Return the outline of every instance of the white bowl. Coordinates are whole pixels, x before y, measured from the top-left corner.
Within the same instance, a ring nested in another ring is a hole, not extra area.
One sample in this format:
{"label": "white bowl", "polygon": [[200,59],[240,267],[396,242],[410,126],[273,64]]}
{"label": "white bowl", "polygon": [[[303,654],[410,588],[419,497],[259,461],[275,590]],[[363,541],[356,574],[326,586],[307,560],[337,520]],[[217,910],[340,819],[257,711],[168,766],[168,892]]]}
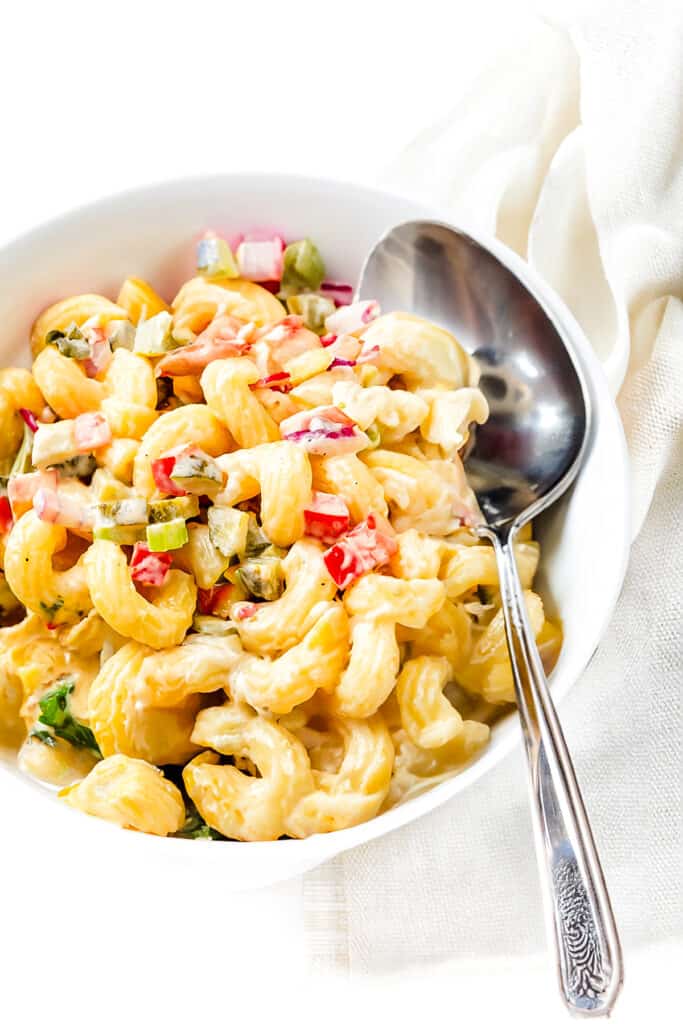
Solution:
{"label": "white bowl", "polygon": [[[208,226],[231,234],[260,227],[275,228],[287,239],[310,235],[324,254],[330,278],[355,282],[365,253],[380,234],[398,222],[425,215],[445,220],[441,210],[430,210],[402,197],[343,183],[277,175],[226,175],[178,181],[128,192],[76,210],[12,242],[0,251],[2,347],[0,365],[28,361],[28,330],[38,312],[54,300],[81,292],[101,292],[114,298],[121,281],[129,274],[147,278],[167,297],[194,271],[194,239]],[[581,675],[606,629],[625,575],[630,539],[627,453],[620,421],[599,364],[585,336],[561,301],[522,260],[493,238],[478,238],[524,281],[568,337],[585,373],[593,402],[593,431],[585,465],[572,491],[542,518],[538,531],[543,544],[541,591],[563,620],[564,647],[552,677],[553,695],[559,701]],[[301,873],[333,856],[413,820],[450,799],[481,777],[519,740],[519,725],[513,714],[495,726],[490,746],[462,773],[361,826],[299,841],[244,844],[176,841],[127,832],[58,804],[53,795],[18,773],[9,762],[1,766],[1,787],[22,787],[22,806],[44,820],[52,843],[76,844],[82,856],[114,855],[121,870],[162,857],[165,864],[220,872],[221,887],[236,890],[261,886]]]}

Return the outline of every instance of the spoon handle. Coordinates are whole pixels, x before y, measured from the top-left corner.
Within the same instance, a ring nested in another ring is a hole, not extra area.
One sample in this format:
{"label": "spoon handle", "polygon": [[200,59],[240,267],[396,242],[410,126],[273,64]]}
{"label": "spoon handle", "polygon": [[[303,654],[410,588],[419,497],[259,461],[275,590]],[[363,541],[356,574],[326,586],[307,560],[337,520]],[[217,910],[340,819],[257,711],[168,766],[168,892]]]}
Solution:
{"label": "spoon handle", "polygon": [[549,689],[527,614],[512,545],[513,531],[500,534],[484,529],[495,546],[508,647],[513,669],[514,683],[528,760],[532,813],[548,929],[554,940],[561,993],[569,1010],[581,1016],[608,1015],[620,991],[623,978],[621,947],[607,889],[581,793]]}

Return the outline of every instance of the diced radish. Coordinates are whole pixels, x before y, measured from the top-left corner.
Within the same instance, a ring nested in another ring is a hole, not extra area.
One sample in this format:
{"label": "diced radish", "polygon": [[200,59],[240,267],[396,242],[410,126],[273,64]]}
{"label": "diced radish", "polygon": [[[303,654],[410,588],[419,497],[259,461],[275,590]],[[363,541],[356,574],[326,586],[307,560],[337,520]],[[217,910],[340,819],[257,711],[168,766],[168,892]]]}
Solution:
{"label": "diced radish", "polygon": [[397,543],[394,538],[377,529],[377,522],[374,516],[369,516],[366,522],[359,524],[336,543],[325,553],[324,560],[328,571],[339,588],[344,589],[358,577],[371,570],[386,564],[397,550]]}
{"label": "diced radish", "polygon": [[167,580],[172,562],[172,555],[167,552],[151,552],[147,544],[143,542],[137,542],[134,546],[130,563],[131,577],[134,582],[154,586],[162,586]]}
{"label": "diced radish", "polygon": [[109,424],[106,419],[100,412],[82,413],[74,419],[74,435],[77,448],[79,452],[86,453],[110,444],[112,440],[112,432]]}
{"label": "diced radish", "polygon": [[0,534],[7,534],[11,529],[14,523],[11,506],[9,499],[6,495],[0,496]]}
{"label": "diced radish", "polygon": [[333,333],[328,333],[320,337],[320,341],[323,347],[327,347],[333,344],[337,341],[338,335]]}
{"label": "diced radish", "polygon": [[369,439],[346,414],[335,406],[322,406],[299,413],[282,421],[280,425],[281,436],[285,439],[304,446],[310,454],[321,455],[353,453],[369,446]]}
{"label": "diced radish", "polygon": [[19,408],[19,413],[26,424],[33,433],[36,433],[39,427],[38,420],[32,411],[26,408]]}
{"label": "diced radish", "polygon": [[165,494],[170,494],[176,496],[185,496],[188,492],[171,479],[170,474],[173,470],[176,460],[176,455],[166,455],[152,461],[151,468],[152,473],[156,486],[160,493]]}
{"label": "diced radish", "polygon": [[155,372],[157,376],[182,376],[193,375],[198,376],[207,365],[214,360],[243,355],[249,349],[251,329],[246,332],[244,322],[226,314],[215,318],[208,326],[194,341],[163,356],[157,364]]}
{"label": "diced radish", "polygon": [[350,520],[348,507],[341,497],[313,490],[311,502],[304,509],[305,530],[306,534],[316,537],[327,543],[331,544],[349,528]]}
{"label": "diced radish", "polygon": [[90,506],[76,500],[58,491],[39,488],[33,498],[33,506],[39,518],[45,522],[61,525],[71,529],[91,529],[93,516]]}
{"label": "diced radish", "polygon": [[378,345],[374,345],[367,349],[363,348],[357,358],[357,364],[377,362],[380,353],[380,349]]}
{"label": "diced radish", "polygon": [[285,245],[283,240],[279,235],[265,241],[242,241],[237,248],[236,257],[240,275],[243,279],[260,282],[265,281],[278,281],[282,278],[283,256]]}
{"label": "diced radish", "polygon": [[285,371],[281,371],[269,375],[256,381],[250,385],[251,389],[269,388],[269,389],[283,393],[289,392],[292,386],[290,382],[291,379],[290,374]]}
{"label": "diced radish", "polygon": [[83,360],[82,365],[85,372],[88,377],[93,378],[106,369],[110,362],[112,357],[112,350],[103,330],[98,327],[91,327],[84,332],[86,337],[90,344],[91,350],[91,356],[87,359]]}
{"label": "diced radish", "polygon": [[8,497],[14,519],[16,520],[32,507],[33,499],[36,493],[40,489],[51,491],[57,491],[58,475],[57,470],[48,470],[15,475],[10,477],[7,485]]}
{"label": "diced radish", "polygon": [[352,367],[356,365],[356,360],[352,359],[346,359],[335,357],[329,365],[328,369],[333,369],[337,367],[342,366]]}
{"label": "diced radish", "polygon": [[331,299],[338,306],[346,306],[352,303],[353,297],[353,288],[350,284],[331,281],[324,281],[319,288],[320,293],[325,297]]}
{"label": "diced radish", "polygon": [[380,309],[379,304],[373,300],[368,300],[353,303],[347,306],[341,307],[334,313],[326,318],[325,325],[327,331],[335,333],[347,333],[351,334],[361,331],[368,323],[379,315]]}

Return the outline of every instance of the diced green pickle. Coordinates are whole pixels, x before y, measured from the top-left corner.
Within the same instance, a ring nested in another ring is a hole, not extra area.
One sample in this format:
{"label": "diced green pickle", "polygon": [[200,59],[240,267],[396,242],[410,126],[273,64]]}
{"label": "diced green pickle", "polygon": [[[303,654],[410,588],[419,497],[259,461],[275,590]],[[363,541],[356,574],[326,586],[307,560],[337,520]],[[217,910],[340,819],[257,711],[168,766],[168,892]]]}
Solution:
{"label": "diced green pickle", "polygon": [[201,454],[190,453],[177,458],[170,474],[171,479],[181,487],[191,493],[204,495],[215,494],[223,486],[223,473],[216,461],[208,456]]}
{"label": "diced green pickle", "polygon": [[249,519],[245,551],[246,556],[252,556],[258,554],[271,545],[271,541],[259,525],[254,513],[248,513]]}
{"label": "diced green pickle", "polygon": [[182,547],[188,542],[188,532],[185,520],[180,517],[166,522],[147,525],[146,532],[147,543],[151,551],[163,551],[174,550]]}
{"label": "diced green pickle", "polygon": [[239,578],[249,593],[255,597],[271,601],[280,597],[284,588],[283,574],[281,560],[274,558],[252,558],[242,563],[239,568]]}
{"label": "diced green pickle", "polygon": [[49,331],[45,338],[46,344],[54,345],[62,355],[78,360],[83,360],[89,358],[91,354],[91,348],[89,343],[76,325],[72,324],[65,332],[57,330]]}
{"label": "diced green pickle", "polygon": [[201,240],[197,247],[197,268],[201,274],[209,278],[218,277],[224,277],[235,278],[239,277],[239,271],[233,254],[228,244],[224,239],[217,237],[209,237]]}
{"label": "diced green pickle", "polygon": [[301,292],[317,291],[323,281],[325,273],[325,268],[320,252],[312,241],[307,238],[292,243],[285,248],[283,259],[283,271],[281,285],[281,293],[286,297]]}
{"label": "diced green pickle", "polygon": [[128,320],[111,320],[107,327],[107,333],[109,342],[112,350],[119,348],[125,348],[132,351],[135,345],[136,333],[136,329],[133,323]]}
{"label": "diced green pickle", "polygon": [[194,576],[199,587],[203,589],[208,589],[214,586],[221,578],[228,567],[229,559],[214,546],[210,538],[208,525],[198,523],[191,523],[188,528],[188,540],[182,551],[175,556],[175,560],[179,567],[190,571]]}
{"label": "diced green pickle", "polygon": [[305,293],[291,296],[287,298],[287,307],[289,312],[303,317],[305,326],[319,335],[325,334],[325,318],[334,313],[336,308],[334,302],[319,295]]}
{"label": "diced green pickle", "polygon": [[248,513],[229,507],[211,506],[208,511],[208,522],[210,538],[212,542],[224,556],[231,557],[235,555],[241,555],[245,552],[250,521]]}
{"label": "diced green pickle", "polygon": [[99,539],[112,541],[120,545],[132,545],[140,541],[146,541],[146,530],[144,526],[126,525],[103,524],[94,526],[93,535],[95,540]]}
{"label": "diced green pickle", "polygon": [[173,337],[171,332],[172,326],[172,319],[171,314],[164,310],[137,326],[133,351],[139,354],[149,356],[158,356],[179,347],[179,343]]}
{"label": "diced green pickle", "polygon": [[199,501],[197,495],[188,495],[165,499],[156,500],[149,503],[149,519],[150,523],[166,522],[178,518],[189,519],[199,515]]}
{"label": "diced green pickle", "polygon": [[141,497],[127,497],[123,499],[100,503],[96,508],[96,525],[118,525],[123,526],[148,524],[148,510],[147,501]]}

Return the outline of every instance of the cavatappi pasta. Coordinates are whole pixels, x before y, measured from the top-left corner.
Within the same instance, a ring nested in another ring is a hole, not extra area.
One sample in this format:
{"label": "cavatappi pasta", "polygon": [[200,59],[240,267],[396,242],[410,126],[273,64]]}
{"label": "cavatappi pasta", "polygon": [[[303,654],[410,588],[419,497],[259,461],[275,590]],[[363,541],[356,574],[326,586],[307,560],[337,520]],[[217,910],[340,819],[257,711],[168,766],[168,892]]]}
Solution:
{"label": "cavatappi pasta", "polygon": [[[514,699],[493,550],[475,531],[481,516],[461,462],[473,426],[489,414],[471,361],[451,333],[405,312],[382,313],[374,302],[351,302],[348,287],[325,283],[321,255],[308,239],[287,246],[278,238],[242,241],[235,251],[213,234],[199,244],[198,272],[169,303],[138,277],[125,280],[115,301],[93,293],[66,298],[42,312],[31,328],[32,368],[0,371],[0,743],[15,748],[21,769],[55,788],[67,804],[120,825],[157,835],[253,841],[297,837],[354,826],[464,767],[488,742],[490,725]],[[532,588],[540,553],[527,527],[517,540],[517,557],[529,615],[546,668],[557,656],[562,635]]]}

